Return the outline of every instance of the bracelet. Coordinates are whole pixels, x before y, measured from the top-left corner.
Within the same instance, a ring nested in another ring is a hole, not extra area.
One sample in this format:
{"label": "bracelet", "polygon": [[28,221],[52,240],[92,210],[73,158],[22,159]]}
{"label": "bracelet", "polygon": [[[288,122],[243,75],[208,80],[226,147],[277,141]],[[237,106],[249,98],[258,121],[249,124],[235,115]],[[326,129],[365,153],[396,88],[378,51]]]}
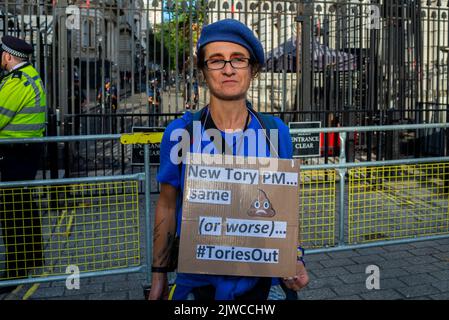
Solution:
{"label": "bracelet", "polygon": [[305,250],[300,246],[298,246],[297,249],[297,261],[301,261],[303,264],[305,268],[305,264],[306,265],[304,260]]}
{"label": "bracelet", "polygon": [[158,267],[152,266],[151,268],[151,272],[154,273],[166,273],[170,272],[169,267]]}

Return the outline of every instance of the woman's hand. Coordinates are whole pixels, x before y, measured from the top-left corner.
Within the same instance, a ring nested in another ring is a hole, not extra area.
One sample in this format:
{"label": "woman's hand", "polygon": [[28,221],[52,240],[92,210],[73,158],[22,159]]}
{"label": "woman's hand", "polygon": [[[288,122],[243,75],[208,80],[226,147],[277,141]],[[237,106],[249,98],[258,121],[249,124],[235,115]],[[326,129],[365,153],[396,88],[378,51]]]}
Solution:
{"label": "woman's hand", "polygon": [[152,276],[151,288],[150,293],[148,297],[148,300],[168,300],[169,295],[168,278],[166,273],[153,273]]}
{"label": "woman's hand", "polygon": [[295,291],[298,291],[307,286],[309,282],[309,277],[306,269],[304,265],[301,261],[298,261],[296,265],[296,276],[291,278],[284,278],[283,280],[286,287]]}

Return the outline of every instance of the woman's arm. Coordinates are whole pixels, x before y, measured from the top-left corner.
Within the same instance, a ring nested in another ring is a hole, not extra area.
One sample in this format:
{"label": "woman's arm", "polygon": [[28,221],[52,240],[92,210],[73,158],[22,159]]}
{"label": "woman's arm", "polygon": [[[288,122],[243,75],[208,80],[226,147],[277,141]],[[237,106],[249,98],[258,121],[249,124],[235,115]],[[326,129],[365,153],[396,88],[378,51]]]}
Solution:
{"label": "woman's arm", "polygon": [[[176,207],[177,189],[169,184],[161,183],[161,189],[160,196],[157,202],[155,214],[155,218],[153,244],[153,262],[152,267],[164,268],[168,266],[171,254],[172,247],[175,239],[176,231]],[[151,300],[168,299],[168,283],[167,272],[152,272],[152,278],[151,289],[149,299]]]}

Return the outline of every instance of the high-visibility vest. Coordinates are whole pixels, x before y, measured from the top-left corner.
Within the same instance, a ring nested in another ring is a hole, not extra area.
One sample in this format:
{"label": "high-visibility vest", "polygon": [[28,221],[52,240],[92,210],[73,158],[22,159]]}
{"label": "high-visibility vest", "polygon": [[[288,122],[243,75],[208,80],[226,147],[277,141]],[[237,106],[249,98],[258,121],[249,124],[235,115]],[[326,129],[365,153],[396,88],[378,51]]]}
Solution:
{"label": "high-visibility vest", "polygon": [[0,82],[0,139],[17,138],[42,137],[45,129],[47,109],[46,104],[46,97],[42,81],[37,71],[31,64],[28,63],[23,66],[7,74]]}

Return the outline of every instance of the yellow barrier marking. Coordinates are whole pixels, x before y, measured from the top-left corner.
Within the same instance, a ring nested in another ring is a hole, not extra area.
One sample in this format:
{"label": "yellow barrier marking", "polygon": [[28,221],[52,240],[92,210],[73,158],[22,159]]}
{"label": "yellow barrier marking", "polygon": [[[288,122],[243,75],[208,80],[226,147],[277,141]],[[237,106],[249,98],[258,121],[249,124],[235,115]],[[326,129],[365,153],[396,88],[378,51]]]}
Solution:
{"label": "yellow barrier marking", "polygon": [[176,289],[176,284],[174,284],[171,290],[170,289],[168,300],[173,300],[173,296]]}
{"label": "yellow barrier marking", "polygon": [[79,208],[87,208],[92,206],[90,202],[88,201],[81,201],[83,202],[79,202],[78,205]]}
{"label": "yellow barrier marking", "polygon": [[163,132],[139,132],[141,133],[124,134],[123,133],[119,141],[123,144],[144,144],[157,143],[161,143],[163,135]]}
{"label": "yellow barrier marking", "polygon": [[380,195],[384,195],[386,198],[400,205],[406,205],[413,206],[417,203],[404,196],[397,193],[403,190],[399,189],[394,186],[383,185],[381,190],[377,190],[376,193]]}
{"label": "yellow barrier marking", "polygon": [[72,225],[74,217],[74,211],[72,211],[69,217],[69,219],[66,226],[65,236],[68,238],[69,238],[71,229],[72,227]]}
{"label": "yellow barrier marking", "polygon": [[399,205],[407,205],[411,206],[415,205],[415,202],[411,202],[413,201],[407,199],[402,196],[394,195],[388,193],[393,191],[385,190],[387,191],[383,191],[377,193],[382,195],[382,194],[387,198]]}
{"label": "yellow barrier marking", "polygon": [[[72,210],[69,215],[64,234],[67,238],[71,235],[70,234],[71,228],[73,223],[74,215],[73,216],[74,211]],[[31,286],[31,287],[24,295],[21,300],[27,300],[39,289],[40,285],[40,283],[36,283]],[[63,220],[68,217],[67,216],[67,210],[63,210],[58,222],[57,227],[58,232],[55,233],[57,234],[62,234],[61,229]],[[53,271],[53,267],[49,266],[49,273],[43,273],[42,276],[45,277],[49,275]],[[66,241],[65,244],[67,243]]]}
{"label": "yellow barrier marking", "polygon": [[23,287],[23,285],[18,285],[15,289],[8,294],[4,300],[16,300],[15,296]]}
{"label": "yellow barrier marking", "polygon": [[15,294],[19,292],[23,287],[23,285],[19,285],[19,286],[11,292],[14,294]]}
{"label": "yellow barrier marking", "polygon": [[25,294],[22,299],[23,300],[28,300],[35,292],[39,287],[40,285],[40,283],[35,283]]}
{"label": "yellow barrier marking", "polygon": [[[37,291],[40,286],[40,283],[35,283],[24,295],[22,298],[22,300],[27,300]],[[49,276],[50,273],[52,273],[53,269],[52,267],[49,267],[50,271],[48,272],[44,272],[41,276],[41,277],[45,277]]]}
{"label": "yellow barrier marking", "polygon": [[67,210],[63,210],[61,215],[59,219],[58,220],[57,226],[55,232],[56,230],[55,234],[59,234],[61,233],[62,221],[66,218],[67,212]]}

